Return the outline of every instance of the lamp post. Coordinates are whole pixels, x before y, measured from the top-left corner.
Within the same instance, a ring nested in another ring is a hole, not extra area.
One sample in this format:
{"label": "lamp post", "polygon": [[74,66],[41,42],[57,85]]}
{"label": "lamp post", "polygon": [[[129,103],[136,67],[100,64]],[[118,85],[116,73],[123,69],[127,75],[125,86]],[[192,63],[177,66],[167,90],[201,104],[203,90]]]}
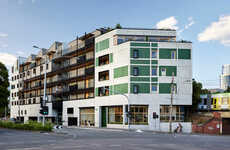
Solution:
{"label": "lamp post", "polygon": [[[48,62],[47,59],[47,55],[45,55],[45,65],[44,80],[44,88],[43,93],[44,91],[43,96],[42,106],[44,107],[46,104],[46,85],[47,81],[46,77],[47,73],[47,66]],[[37,46],[34,45],[33,48],[36,48],[42,50],[46,50],[48,49],[42,48],[41,48]],[[44,127],[45,121],[45,116],[43,113],[43,122],[42,123]]]}

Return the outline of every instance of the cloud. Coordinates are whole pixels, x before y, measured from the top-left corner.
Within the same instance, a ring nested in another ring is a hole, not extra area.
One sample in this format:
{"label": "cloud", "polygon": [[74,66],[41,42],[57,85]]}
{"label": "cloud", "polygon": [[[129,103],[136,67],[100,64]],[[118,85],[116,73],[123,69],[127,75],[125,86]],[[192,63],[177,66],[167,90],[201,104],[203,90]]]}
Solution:
{"label": "cloud", "polygon": [[0,33],[0,38],[4,38],[8,37],[8,34],[4,33]]}
{"label": "cloud", "polygon": [[213,22],[202,32],[198,34],[198,41],[202,42],[213,41],[218,41],[222,44],[228,46],[230,46],[230,16],[220,16],[218,21],[214,22]]}
{"label": "cloud", "polygon": [[175,18],[176,17],[172,16],[170,17],[169,17],[165,19],[160,21],[156,24],[156,28],[159,29],[174,29],[176,30],[180,27],[176,26],[178,22]]}
{"label": "cloud", "polygon": [[189,17],[188,20],[188,22],[182,29],[178,30],[178,35],[180,36],[181,33],[188,29],[194,24],[195,24],[195,22],[193,18],[194,17]]}
{"label": "cloud", "polygon": [[17,58],[15,58],[17,57],[13,55],[8,53],[0,53],[0,62],[1,62],[7,66],[8,67],[12,66],[15,62]]}

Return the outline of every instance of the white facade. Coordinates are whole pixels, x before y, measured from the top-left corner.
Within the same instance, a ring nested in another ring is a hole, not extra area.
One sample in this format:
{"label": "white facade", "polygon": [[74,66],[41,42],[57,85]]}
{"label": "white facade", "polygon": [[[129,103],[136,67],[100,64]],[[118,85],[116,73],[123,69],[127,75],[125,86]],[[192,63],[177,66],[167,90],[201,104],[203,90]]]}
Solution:
{"label": "white facade", "polygon": [[[64,125],[68,125],[68,117],[77,117],[80,123],[80,109],[92,107],[95,111],[95,127],[102,127],[102,107],[115,106],[123,106],[123,124],[110,124],[107,122],[107,128],[128,128],[125,108],[127,104],[134,105],[144,105],[148,106],[148,120],[147,124],[137,125],[132,124],[129,128],[135,129],[139,129],[161,131],[169,131],[169,122],[160,122],[160,118],[156,119],[153,119],[153,112],[160,116],[160,105],[170,105],[171,94],[160,93],[160,83],[171,83],[173,77],[160,75],[160,66],[173,66],[177,68],[176,74],[174,78],[174,82],[177,86],[176,92],[173,99],[173,105],[192,105],[192,86],[191,82],[192,78],[192,58],[188,59],[177,59],[179,54],[178,49],[192,49],[192,44],[190,43],[171,41],[172,39],[167,42],[145,42],[131,41],[129,40],[123,43],[117,45],[115,41],[114,37],[119,36],[143,36],[170,37],[175,38],[177,32],[173,31],[136,29],[117,29],[96,38],[95,43],[108,39],[109,41],[109,47],[99,51],[98,52],[96,47],[95,58],[95,64],[97,64],[97,58],[108,54],[108,55],[112,54],[112,60],[109,64],[95,67],[95,92],[97,92],[98,88],[107,86],[110,87],[114,87],[109,91],[113,93],[108,96],[99,96],[95,93],[95,99],[88,99],[73,101],[65,101],[63,104],[63,117]],[[131,81],[131,77],[138,77],[131,74],[132,66],[150,66],[150,76],[138,76],[140,78],[149,78],[150,81]],[[131,86],[136,83],[144,83],[149,84],[150,93],[143,93],[133,94]],[[146,48],[150,49],[149,54],[150,58],[131,58],[131,49],[142,49]],[[160,49],[175,49],[177,55],[176,59],[160,59],[159,53]],[[115,73],[113,69],[128,65],[128,72],[127,76],[115,78],[114,75]],[[125,94],[128,98],[120,94],[113,94],[117,93],[114,89],[115,85],[125,84],[128,83],[128,90]],[[99,72],[105,71],[109,70],[109,80],[99,81]],[[191,122],[181,122],[184,132],[191,132]],[[131,64],[132,60],[150,61],[150,64]],[[152,66],[157,67],[157,75],[152,77],[151,70]],[[157,49],[157,57],[152,59],[151,54],[152,49]],[[132,46],[132,43],[146,43],[151,46]],[[71,107],[75,108],[73,114],[67,114],[67,108]],[[151,91],[151,84],[157,84],[157,91]],[[157,81],[151,82],[151,77],[152,78],[157,78]],[[173,130],[178,123],[175,122],[173,124]],[[151,44],[157,44],[157,47],[152,47]],[[157,64],[152,64],[152,61],[157,61]]]}

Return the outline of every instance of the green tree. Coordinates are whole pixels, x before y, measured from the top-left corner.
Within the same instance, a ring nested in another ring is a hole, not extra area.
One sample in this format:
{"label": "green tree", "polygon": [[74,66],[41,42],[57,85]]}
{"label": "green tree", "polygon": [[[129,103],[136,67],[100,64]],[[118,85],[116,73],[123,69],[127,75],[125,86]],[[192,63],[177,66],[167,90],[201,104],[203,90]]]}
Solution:
{"label": "green tree", "polygon": [[8,91],[9,84],[8,75],[8,71],[5,65],[0,62],[0,111],[1,109],[0,115],[4,115],[2,114],[4,111],[2,113],[2,110],[5,110],[3,108],[8,105],[8,98],[10,94],[9,89]]}
{"label": "green tree", "polygon": [[228,88],[223,92],[226,93],[230,93],[230,86],[228,86]]}
{"label": "green tree", "polygon": [[117,23],[115,28],[117,29],[121,29],[122,27],[119,22],[118,25]]}
{"label": "green tree", "polygon": [[206,89],[202,89],[202,83],[195,81],[195,79],[193,79],[192,83],[193,87],[192,102],[192,108],[193,112],[197,111],[198,105],[201,101],[200,95],[203,94],[210,94],[210,92]]}

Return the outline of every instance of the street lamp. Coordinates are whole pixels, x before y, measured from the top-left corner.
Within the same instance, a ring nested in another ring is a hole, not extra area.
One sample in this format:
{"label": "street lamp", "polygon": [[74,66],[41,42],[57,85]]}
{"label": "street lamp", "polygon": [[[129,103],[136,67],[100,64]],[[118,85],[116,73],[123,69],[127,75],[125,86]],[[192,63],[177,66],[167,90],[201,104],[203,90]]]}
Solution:
{"label": "street lamp", "polygon": [[[47,68],[46,68],[48,63],[47,59],[47,55],[45,55],[45,66],[44,81],[44,90],[43,99],[42,106],[44,107],[46,104],[46,86],[47,78],[46,80],[47,72]],[[42,50],[46,50],[48,49],[38,47],[38,46],[35,45],[32,47],[38,49]],[[43,122],[42,123],[44,127],[45,121],[45,116],[43,113]]]}

